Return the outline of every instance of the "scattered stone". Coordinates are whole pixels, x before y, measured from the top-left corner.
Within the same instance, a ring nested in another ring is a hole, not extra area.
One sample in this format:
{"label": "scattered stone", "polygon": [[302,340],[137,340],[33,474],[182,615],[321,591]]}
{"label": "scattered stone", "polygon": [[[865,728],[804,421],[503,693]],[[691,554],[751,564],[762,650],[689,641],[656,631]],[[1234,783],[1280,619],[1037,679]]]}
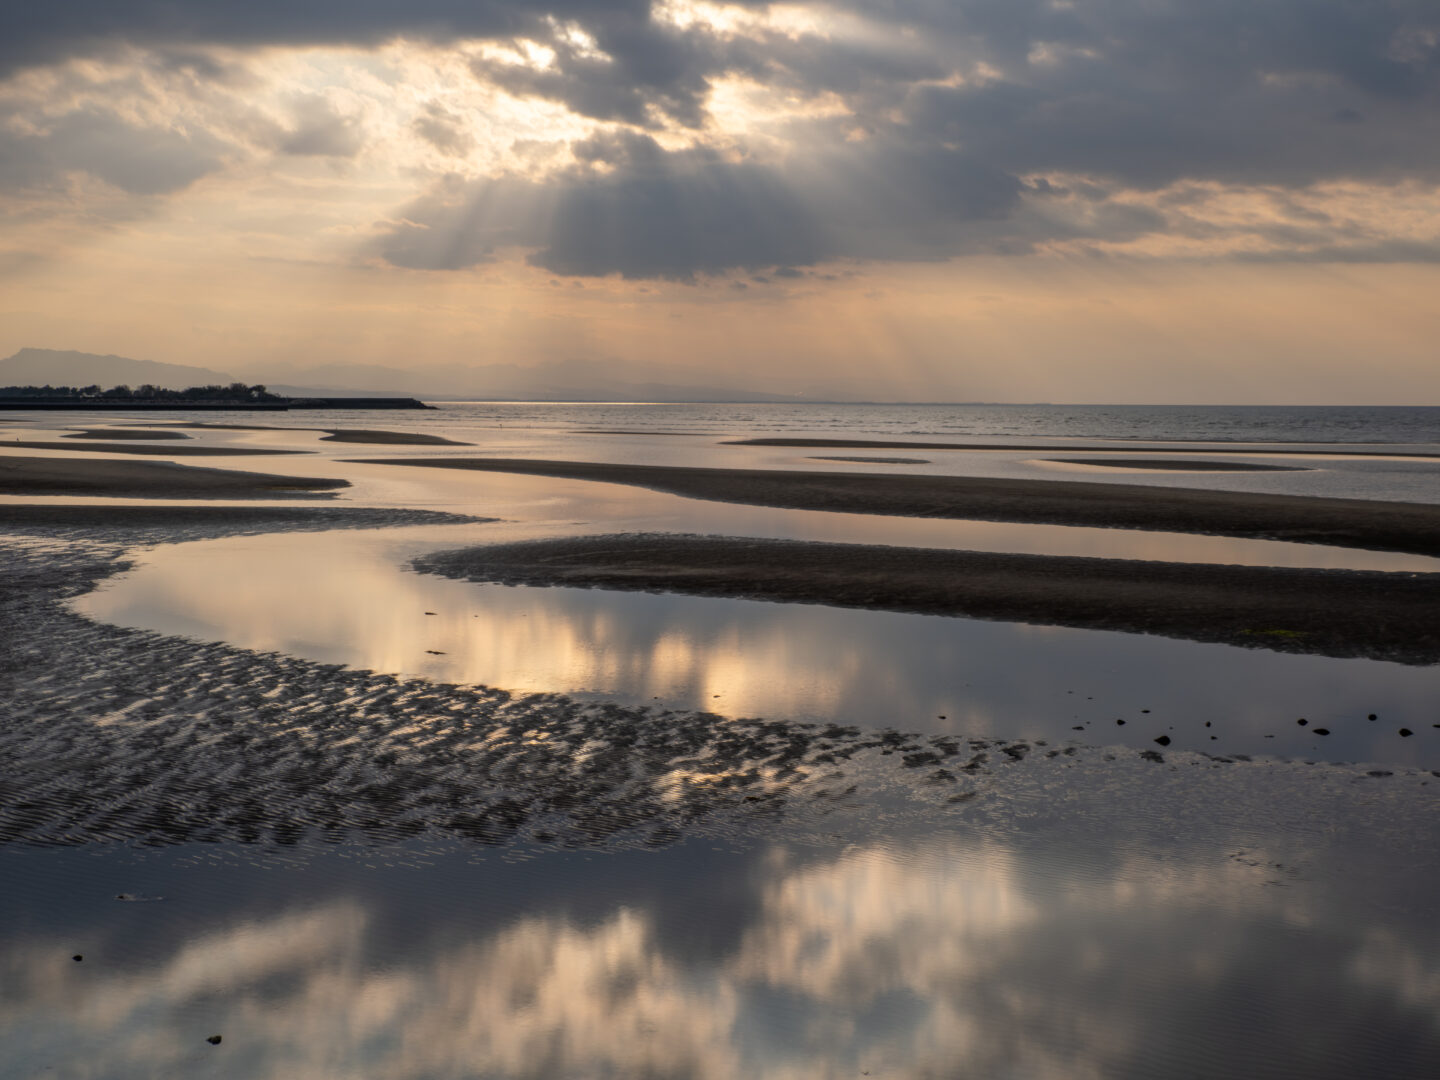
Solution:
{"label": "scattered stone", "polygon": [[1117,725],[1122,726],[1125,724],[1125,720],[1122,718],[1117,718],[1116,723]]}
{"label": "scattered stone", "polygon": [[1409,737],[1414,734],[1410,729],[1402,727],[1399,731],[1399,735],[1402,737]]}
{"label": "scattered stone", "polygon": [[1371,713],[1366,717],[1370,721],[1374,721],[1378,719],[1377,714]]}
{"label": "scattered stone", "polygon": [[218,1034],[207,1037],[206,1042],[212,1045],[219,1045],[222,1041],[222,1036]]}
{"label": "scattered stone", "polygon": [[431,649],[427,649],[426,652],[427,654],[436,655],[447,655],[444,651],[435,650]]}
{"label": "scattered stone", "polygon": [[1166,735],[1162,735],[1152,740],[1162,746],[1168,746],[1172,740]]}
{"label": "scattered stone", "polygon": [[75,954],[72,958],[74,962],[79,962],[83,960],[83,955],[79,954]]}
{"label": "scattered stone", "polygon": [[1313,730],[1314,734],[1322,736],[1328,736],[1330,733],[1329,729],[1323,728],[1315,728]]}
{"label": "scattered stone", "polygon": [[1309,723],[1305,718],[1301,718],[1297,720],[1297,724],[1301,726],[1305,726]]}
{"label": "scattered stone", "polygon": [[1151,710],[1147,708],[1145,709],[1141,709],[1140,712],[1144,714],[1147,714],[1151,712]]}

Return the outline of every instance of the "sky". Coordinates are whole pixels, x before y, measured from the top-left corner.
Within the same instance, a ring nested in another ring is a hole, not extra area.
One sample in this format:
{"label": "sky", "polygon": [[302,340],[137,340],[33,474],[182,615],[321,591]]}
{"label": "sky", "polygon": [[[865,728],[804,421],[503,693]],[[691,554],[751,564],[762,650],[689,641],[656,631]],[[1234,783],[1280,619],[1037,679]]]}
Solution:
{"label": "sky", "polygon": [[618,379],[883,400],[1440,404],[1440,4],[1432,0],[877,0],[779,4],[652,0],[72,0],[0,6],[0,356],[28,346],[119,354],[290,382],[315,365],[374,365],[463,382],[470,366],[552,367]]}

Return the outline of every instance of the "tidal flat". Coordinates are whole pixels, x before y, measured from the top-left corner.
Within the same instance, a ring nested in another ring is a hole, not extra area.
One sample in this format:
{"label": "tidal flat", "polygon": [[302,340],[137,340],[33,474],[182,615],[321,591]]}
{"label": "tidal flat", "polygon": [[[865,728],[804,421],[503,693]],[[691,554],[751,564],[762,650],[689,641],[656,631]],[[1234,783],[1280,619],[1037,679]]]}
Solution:
{"label": "tidal flat", "polygon": [[[1209,643],[1137,632],[885,610],[822,579],[794,604],[706,593],[645,547],[659,535],[715,593],[744,538],[758,563],[795,581],[826,545],[936,581],[958,557],[1113,562],[1148,590],[1169,573],[1201,581],[1299,574],[1333,628],[1353,606],[1356,639],[1428,641],[1428,616],[1405,614],[1434,588],[1425,545],[1335,542],[1407,529],[1440,499],[1436,466],[1398,455],[1360,461],[1335,445],[1301,471],[1216,473],[1149,497],[1166,505],[1277,504],[1298,523],[1315,503],[1386,491],[1304,542],[1022,522],[1005,525],[730,503],[595,479],[351,462],[320,430],[186,428],[200,446],[311,451],[266,461],[281,498],[315,476],[345,480],[326,500],[274,501],[240,470],[205,495],[122,483],[104,494],[0,492],[0,749],[0,854],[10,886],[0,897],[0,1076],[444,1077],[1241,1076],[1427,1076],[1440,1051],[1440,829],[1440,671],[1429,657],[1304,655],[1286,633]],[[751,470],[766,491],[800,463],[781,448],[721,446],[722,438],[767,437],[737,411],[613,410],[602,423],[641,435],[590,437],[574,409],[498,424],[495,412],[454,405],[426,418],[431,439],[394,441],[412,465],[431,464],[437,440],[474,445],[474,457],[640,466],[668,431],[666,460],[697,469]],[[525,571],[521,585],[456,580],[539,546],[626,574],[645,593]],[[938,476],[1072,486],[1075,500],[1099,500],[1088,479],[1054,480],[1020,450],[937,458]],[[1363,614],[1343,583],[1372,577],[1396,598]],[[1216,620],[1239,601],[1211,589]],[[99,456],[87,484],[115,477]]]}

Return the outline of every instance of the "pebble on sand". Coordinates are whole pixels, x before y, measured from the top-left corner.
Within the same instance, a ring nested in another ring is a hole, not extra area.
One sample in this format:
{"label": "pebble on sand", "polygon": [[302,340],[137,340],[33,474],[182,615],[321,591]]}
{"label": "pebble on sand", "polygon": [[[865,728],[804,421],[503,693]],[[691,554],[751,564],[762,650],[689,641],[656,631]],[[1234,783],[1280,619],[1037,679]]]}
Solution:
{"label": "pebble on sand", "polygon": [[79,954],[75,954],[72,958],[74,962],[79,962],[83,960],[83,955]]}
{"label": "pebble on sand", "polygon": [[1414,734],[1410,729],[1406,728],[1402,728],[1398,730],[1401,737],[1409,737]]}
{"label": "pebble on sand", "polygon": [[207,1037],[206,1042],[212,1045],[219,1045],[222,1041],[222,1035],[216,1034],[211,1036]]}
{"label": "pebble on sand", "polygon": [[1297,720],[1297,724],[1301,726],[1305,726],[1309,723],[1305,718],[1301,718]]}
{"label": "pebble on sand", "polygon": [[1171,741],[1168,735],[1162,735],[1152,740],[1162,746],[1168,746]]}

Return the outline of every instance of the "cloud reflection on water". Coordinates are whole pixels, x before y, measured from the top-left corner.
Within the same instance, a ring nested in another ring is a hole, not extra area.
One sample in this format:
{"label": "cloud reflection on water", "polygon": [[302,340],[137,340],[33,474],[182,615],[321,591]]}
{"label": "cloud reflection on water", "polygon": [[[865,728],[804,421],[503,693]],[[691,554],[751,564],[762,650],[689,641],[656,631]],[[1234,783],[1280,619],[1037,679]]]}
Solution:
{"label": "cloud reflection on water", "polygon": [[[0,1034],[18,1066],[56,1065],[59,1076],[385,1077],[389,1080],[454,1077],[658,1076],[695,1078],[983,1075],[1070,1078],[1185,1074],[1203,1045],[1208,1076],[1268,1060],[1315,1076],[1342,1075],[1351,1063],[1315,1052],[1313,1015],[1364,1016],[1365,1031],[1338,1019],[1351,1053],[1384,1050],[1383,1065],[1400,1076],[1440,1048],[1436,943],[1390,910],[1363,927],[1305,880],[1280,870],[1268,857],[1227,858],[1223,843],[1201,842],[1173,852],[1020,848],[978,837],[941,837],[823,852],[776,846],[742,856],[677,849],[611,868],[622,876],[587,901],[596,863],[521,867],[490,861],[443,870],[444,889],[410,893],[424,872],[379,880],[350,864],[319,891],[291,906],[274,898],[303,885],[260,870],[268,885],[154,903],[129,924],[138,946],[90,896],[53,897],[69,925],[25,937],[24,918],[9,922]],[[730,917],[737,876],[746,899],[733,936],[698,950],[691,941]],[[69,961],[77,928],[93,923],[84,964]],[[543,898],[524,901],[526,874],[547,880]],[[691,890],[655,888],[671,874],[687,877]],[[1265,1015],[1246,1011],[1253,1000],[1283,1003]],[[203,1045],[212,1028],[225,1036],[219,1049]]]}

